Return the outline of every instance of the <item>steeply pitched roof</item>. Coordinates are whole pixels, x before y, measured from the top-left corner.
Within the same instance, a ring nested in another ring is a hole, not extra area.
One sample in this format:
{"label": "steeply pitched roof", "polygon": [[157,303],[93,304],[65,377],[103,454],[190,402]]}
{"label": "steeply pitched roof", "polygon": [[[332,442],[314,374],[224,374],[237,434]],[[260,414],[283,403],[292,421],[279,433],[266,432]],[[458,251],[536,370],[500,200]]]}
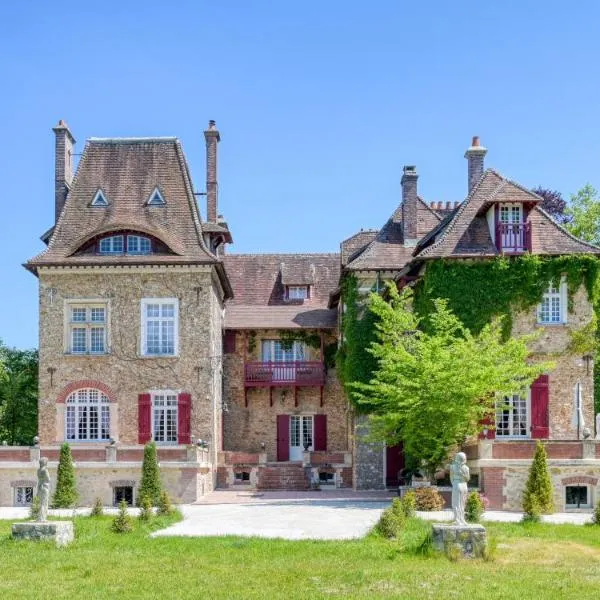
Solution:
{"label": "steeply pitched roof", "polygon": [[[559,225],[537,205],[540,197],[518,184],[504,177],[492,169],[488,169],[484,173],[467,198],[450,217],[433,233],[420,240],[415,253],[418,258],[473,257],[498,255],[498,251],[492,241],[483,211],[493,203],[504,202],[520,202],[531,206],[528,218],[531,224],[533,254],[554,255],[577,253],[600,253],[600,249],[576,238]],[[433,239],[433,243],[426,245]]]}
{"label": "steeply pitched roof", "polygon": [[[203,243],[201,223],[187,164],[179,141],[175,138],[121,138],[109,139],[91,138],[87,142],[64,207],[50,238],[48,248],[27,263],[27,267],[33,270],[38,266],[49,265],[117,264],[124,263],[147,264],[210,264],[219,262]],[[150,234],[163,242],[173,253],[136,256],[101,256],[76,253],[86,241],[99,234],[119,230],[132,230]],[[157,186],[165,200],[165,205],[146,205],[150,195]],[[103,192],[109,206],[91,206],[92,201],[100,188]]]}
{"label": "steeply pitched roof", "polygon": [[[227,254],[222,258],[234,291],[234,298],[226,304],[226,328],[288,328],[305,327],[318,328],[335,326],[336,318],[335,310],[331,311],[327,308],[329,294],[336,289],[340,275],[340,254]],[[285,299],[285,285],[310,285],[310,298],[303,301]]]}
{"label": "steeply pitched roof", "polygon": [[343,267],[354,258],[372,242],[376,237],[379,231],[376,229],[370,229],[362,230],[362,229],[352,236],[342,241],[340,245],[341,255],[341,263]]}

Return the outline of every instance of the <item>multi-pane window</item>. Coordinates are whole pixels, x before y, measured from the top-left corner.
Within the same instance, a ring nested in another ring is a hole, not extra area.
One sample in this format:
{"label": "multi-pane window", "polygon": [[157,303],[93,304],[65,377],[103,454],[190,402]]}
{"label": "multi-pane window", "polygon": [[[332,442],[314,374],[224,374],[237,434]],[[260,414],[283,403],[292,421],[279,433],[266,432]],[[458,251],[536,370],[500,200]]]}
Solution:
{"label": "multi-pane window", "polygon": [[296,416],[294,415],[290,417],[290,446],[293,447],[307,448],[312,449],[313,445],[313,416]]}
{"label": "multi-pane window", "polygon": [[119,235],[117,236],[112,236],[101,239],[99,243],[98,249],[100,254],[122,254],[124,251],[124,235]]}
{"label": "multi-pane window", "polygon": [[522,397],[518,395],[514,395],[499,398],[496,403],[496,437],[529,437],[529,401],[527,397]]}
{"label": "multi-pane window", "polygon": [[66,439],[70,441],[95,441],[108,440],[110,436],[110,415],[109,400],[107,396],[99,390],[92,388],[84,388],[71,393],[66,401],[65,425]]}
{"label": "multi-pane window", "polygon": [[178,299],[142,299],[142,354],[150,356],[155,355],[176,355],[178,344]]}
{"label": "multi-pane window", "polygon": [[538,322],[546,324],[560,324],[566,322],[566,282],[563,278],[560,283],[551,282],[544,292],[542,297],[542,301],[538,306]]}
{"label": "multi-pane window", "polygon": [[177,396],[175,393],[163,392],[152,394],[153,424],[153,438],[156,442],[167,443],[177,443],[178,436],[177,427],[178,418],[177,409]]}
{"label": "multi-pane window", "polygon": [[15,488],[15,493],[14,502],[15,506],[29,506],[33,503],[34,488],[30,486],[19,486]]}
{"label": "multi-pane window", "polygon": [[287,287],[287,295],[288,299],[293,300],[301,300],[309,298],[309,289],[307,285],[301,285],[303,286],[295,285],[291,285]]}
{"label": "multi-pane window", "polygon": [[67,318],[68,322],[68,337],[67,348],[68,352],[75,354],[103,354],[107,352],[107,309],[106,305],[68,304],[67,308],[68,312]]}
{"label": "multi-pane window", "polygon": [[300,362],[306,360],[306,347],[304,342],[296,341],[286,344],[279,340],[262,340],[262,362]]}
{"label": "multi-pane window", "polygon": [[133,486],[114,486],[114,497],[113,502],[116,507],[124,500],[128,506],[133,506]]}
{"label": "multi-pane window", "polygon": [[130,254],[143,255],[151,253],[151,243],[150,239],[142,236],[132,235],[127,235],[127,253]]}
{"label": "multi-pane window", "polygon": [[566,486],[565,491],[565,500],[566,508],[592,508],[590,489],[587,485],[576,485],[574,486]]}

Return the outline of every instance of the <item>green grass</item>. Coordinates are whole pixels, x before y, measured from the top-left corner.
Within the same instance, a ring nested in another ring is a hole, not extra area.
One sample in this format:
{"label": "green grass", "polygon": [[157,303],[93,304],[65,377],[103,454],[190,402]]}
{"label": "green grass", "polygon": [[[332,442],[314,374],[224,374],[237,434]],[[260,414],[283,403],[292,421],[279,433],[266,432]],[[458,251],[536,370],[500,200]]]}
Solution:
{"label": "green grass", "polygon": [[75,517],[76,542],[66,548],[56,548],[48,543],[18,542],[10,539],[10,522],[0,520],[0,599],[83,598],[87,600],[123,598],[263,599],[350,598],[508,598],[523,599],[598,598],[600,593],[600,527],[560,525],[485,524],[497,547],[495,560],[487,562],[481,560],[452,562],[442,556],[425,557],[417,552],[431,525],[419,520],[410,520],[400,541],[388,541],[373,533],[363,540],[331,542],[267,540],[231,537],[213,538],[148,538],[150,531],[174,521],[177,517],[155,519],[148,525],[136,521],[134,533],[121,535],[110,532],[111,517],[93,518]]}

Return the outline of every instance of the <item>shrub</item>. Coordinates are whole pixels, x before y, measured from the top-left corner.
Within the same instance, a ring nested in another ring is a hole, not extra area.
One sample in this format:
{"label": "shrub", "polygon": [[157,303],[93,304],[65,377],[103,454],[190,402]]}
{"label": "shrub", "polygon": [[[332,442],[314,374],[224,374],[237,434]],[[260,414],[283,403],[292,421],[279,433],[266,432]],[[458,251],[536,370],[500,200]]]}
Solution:
{"label": "shrub", "polygon": [[70,447],[68,443],[64,443],[61,447],[57,475],[57,481],[56,488],[52,503],[54,508],[71,508],[77,503],[78,495],[76,485],[73,461]]}
{"label": "shrub", "polygon": [[101,499],[97,497],[90,513],[90,517],[99,517],[103,515],[103,504]]}
{"label": "shrub", "polygon": [[419,487],[414,490],[415,498],[416,510],[425,511],[437,511],[442,509],[444,505],[444,500],[436,488],[430,487]]}
{"label": "shrub", "polygon": [[523,495],[523,507],[525,515],[537,516],[553,512],[554,507],[553,500],[553,489],[547,462],[547,455],[544,445],[538,440],[536,447],[535,455],[530,470],[529,475]]}
{"label": "shrub", "polygon": [[158,463],[156,445],[153,441],[145,445],[142,469],[142,474],[138,498],[138,503],[145,497],[149,497],[152,506],[157,506],[160,500],[162,488]]}
{"label": "shrub", "polygon": [[159,500],[157,506],[157,514],[162,515],[171,515],[174,511],[169,494],[166,490],[163,490],[160,495]]}
{"label": "shrub", "polygon": [[140,508],[139,519],[143,521],[148,521],[152,518],[153,514],[152,508],[152,504],[148,496],[144,496],[140,502]]}
{"label": "shrub", "polygon": [[32,503],[30,507],[29,516],[30,519],[36,521],[39,519],[41,510],[41,504],[39,496],[36,494],[33,498]]}
{"label": "shrub", "polygon": [[403,514],[396,510],[395,511],[393,506],[383,511],[383,512],[378,523],[377,528],[380,534],[387,538],[399,538],[405,525],[405,518]]}
{"label": "shrub", "polygon": [[119,533],[126,533],[131,532],[133,528],[131,516],[128,513],[128,506],[126,501],[122,500],[119,504],[119,511],[112,524],[112,531]]}
{"label": "shrub", "polygon": [[416,508],[416,496],[414,490],[410,490],[404,494],[400,501],[401,506],[403,514],[407,518],[411,518],[415,516]]}
{"label": "shrub", "polygon": [[469,493],[465,507],[465,518],[467,522],[474,523],[478,523],[485,509],[485,505],[483,500],[481,496],[478,491],[474,491]]}
{"label": "shrub", "polygon": [[592,522],[596,525],[600,526],[600,501],[599,499],[594,510],[593,518]]}

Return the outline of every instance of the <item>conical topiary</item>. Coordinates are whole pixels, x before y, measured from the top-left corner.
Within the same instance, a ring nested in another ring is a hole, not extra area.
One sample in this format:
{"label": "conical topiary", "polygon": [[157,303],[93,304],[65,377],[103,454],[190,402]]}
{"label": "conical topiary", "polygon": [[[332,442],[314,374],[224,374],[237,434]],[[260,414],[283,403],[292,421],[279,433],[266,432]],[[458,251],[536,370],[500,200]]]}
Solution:
{"label": "conical topiary", "polygon": [[112,530],[116,533],[126,533],[131,532],[133,528],[131,516],[128,513],[128,506],[126,501],[122,500],[119,504],[119,511],[112,524]]}
{"label": "conical topiary", "polygon": [[160,500],[162,488],[158,463],[156,445],[153,441],[145,445],[142,469],[142,474],[138,498],[138,505],[144,497],[148,497],[153,507],[157,506]]}
{"label": "conical topiary", "polygon": [[161,492],[161,493],[157,507],[157,514],[162,515],[169,515],[173,513],[173,508],[171,502],[170,496],[166,490]]}
{"label": "conical topiary", "polygon": [[553,488],[547,462],[547,454],[544,446],[539,440],[537,443],[535,454],[530,470],[529,475],[523,495],[523,508],[526,516],[529,515],[534,516],[540,513],[545,514],[552,513],[554,509]]}
{"label": "conical topiary", "polygon": [[153,517],[153,513],[152,504],[150,500],[146,495],[140,500],[140,512],[138,518],[142,521],[149,521]]}
{"label": "conical topiary", "polygon": [[57,475],[56,489],[53,497],[52,506],[55,508],[70,508],[75,506],[79,496],[77,491],[73,461],[70,447],[68,443],[64,443],[61,447]]}

